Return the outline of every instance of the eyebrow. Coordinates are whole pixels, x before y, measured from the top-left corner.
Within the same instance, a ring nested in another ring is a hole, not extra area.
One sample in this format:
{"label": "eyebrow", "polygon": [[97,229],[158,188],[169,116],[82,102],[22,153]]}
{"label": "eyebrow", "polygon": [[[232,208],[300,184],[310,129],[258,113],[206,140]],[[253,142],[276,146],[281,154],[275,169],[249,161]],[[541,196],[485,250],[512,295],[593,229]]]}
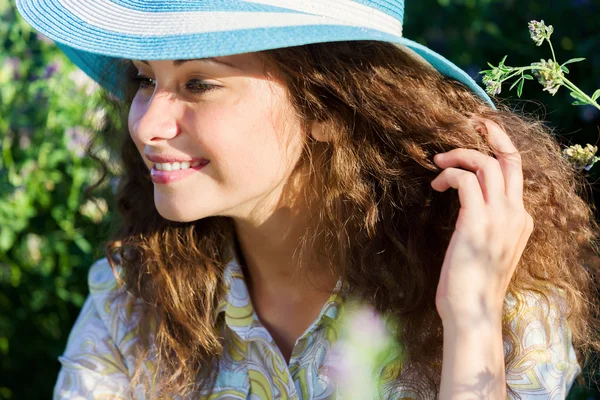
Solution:
{"label": "eyebrow", "polygon": [[[183,59],[175,60],[173,62],[174,66],[179,66],[188,62],[197,61],[212,62],[228,66],[232,68],[238,69],[240,68],[228,62],[221,60],[218,59],[214,57],[210,57],[208,58]],[[139,60],[139,61],[148,65],[149,65],[149,62],[145,60]]]}

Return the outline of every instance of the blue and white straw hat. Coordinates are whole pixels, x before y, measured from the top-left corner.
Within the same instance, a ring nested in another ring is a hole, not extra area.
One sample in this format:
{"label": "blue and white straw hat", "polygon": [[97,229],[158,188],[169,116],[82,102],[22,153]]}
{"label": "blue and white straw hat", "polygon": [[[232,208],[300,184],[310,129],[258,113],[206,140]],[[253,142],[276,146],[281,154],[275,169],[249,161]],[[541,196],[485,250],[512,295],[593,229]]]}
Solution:
{"label": "blue and white straw hat", "polygon": [[404,0],[144,0],[16,0],[17,7],[24,19],[40,32],[54,41],[69,58],[89,76],[112,92],[116,93],[115,82],[101,80],[109,58],[140,59],[148,60],[201,58],[221,56],[322,42],[358,40],[377,40],[395,43],[413,50],[442,74],[460,81],[493,106],[493,102],[481,87],[465,72],[441,55],[422,45],[403,37]]}

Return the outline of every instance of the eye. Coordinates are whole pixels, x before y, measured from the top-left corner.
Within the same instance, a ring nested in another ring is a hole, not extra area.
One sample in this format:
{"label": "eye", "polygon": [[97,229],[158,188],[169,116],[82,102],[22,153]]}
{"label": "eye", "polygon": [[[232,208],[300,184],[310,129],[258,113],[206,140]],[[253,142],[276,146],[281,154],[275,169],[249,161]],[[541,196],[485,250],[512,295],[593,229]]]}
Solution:
{"label": "eye", "polygon": [[131,81],[135,84],[138,89],[146,89],[150,86],[154,86],[154,80],[150,78],[146,77],[142,75],[139,75],[131,77]]}
{"label": "eye", "polygon": [[192,79],[186,84],[186,88],[192,92],[196,93],[207,92],[211,90],[213,90],[219,87],[219,86],[206,83],[196,79]]}
{"label": "eye", "polygon": [[[214,85],[203,82],[197,79],[192,79],[186,84],[186,88],[191,92],[196,94],[210,91],[215,89],[219,87],[218,85]],[[153,88],[155,84],[155,80],[151,78],[147,77],[143,75],[131,76],[131,80],[139,90],[149,89]]]}

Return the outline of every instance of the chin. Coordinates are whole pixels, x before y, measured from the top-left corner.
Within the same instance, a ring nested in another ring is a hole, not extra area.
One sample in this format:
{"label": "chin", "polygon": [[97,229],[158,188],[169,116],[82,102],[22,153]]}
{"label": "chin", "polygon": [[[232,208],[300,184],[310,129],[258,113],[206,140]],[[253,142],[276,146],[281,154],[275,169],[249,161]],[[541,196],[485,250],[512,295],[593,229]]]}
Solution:
{"label": "chin", "polygon": [[160,215],[164,218],[170,221],[183,223],[190,222],[207,217],[209,215],[199,214],[187,210],[169,205],[159,204],[155,204],[157,210]]}

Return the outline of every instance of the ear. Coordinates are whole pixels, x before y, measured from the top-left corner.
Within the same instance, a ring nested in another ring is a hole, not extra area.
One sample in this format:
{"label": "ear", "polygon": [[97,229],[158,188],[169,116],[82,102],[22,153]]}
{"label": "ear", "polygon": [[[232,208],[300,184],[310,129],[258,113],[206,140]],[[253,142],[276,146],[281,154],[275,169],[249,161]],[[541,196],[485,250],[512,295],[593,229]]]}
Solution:
{"label": "ear", "polygon": [[311,124],[311,134],[314,139],[320,142],[329,142],[331,138],[329,136],[325,131],[323,123],[317,121],[313,121]]}

